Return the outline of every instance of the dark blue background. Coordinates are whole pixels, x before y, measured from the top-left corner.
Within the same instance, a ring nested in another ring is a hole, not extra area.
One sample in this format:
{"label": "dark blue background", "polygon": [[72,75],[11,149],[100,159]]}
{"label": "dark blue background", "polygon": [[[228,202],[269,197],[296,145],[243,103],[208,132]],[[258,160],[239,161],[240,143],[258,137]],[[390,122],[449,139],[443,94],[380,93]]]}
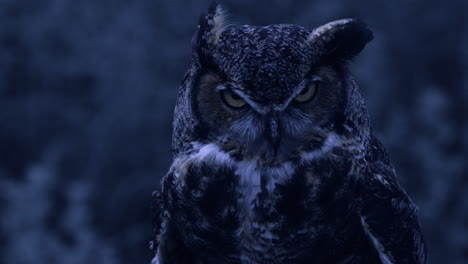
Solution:
{"label": "dark blue background", "polygon": [[[171,163],[171,118],[178,86],[185,72],[191,49],[190,42],[199,14],[208,8],[209,1],[142,0],[138,1],[108,0],[1,0],[0,9],[0,262],[24,264],[123,263],[146,263],[151,259],[147,244],[151,237],[150,210],[150,194]],[[403,186],[419,206],[431,263],[468,263],[468,99],[468,1],[411,0],[383,1],[364,0],[266,1],[233,0],[226,3],[234,23],[263,25],[274,23],[293,23],[312,28],[332,20],[347,17],[357,17],[367,22],[375,34],[375,38],[352,65],[352,70],[366,97],[375,133],[389,149]]]}

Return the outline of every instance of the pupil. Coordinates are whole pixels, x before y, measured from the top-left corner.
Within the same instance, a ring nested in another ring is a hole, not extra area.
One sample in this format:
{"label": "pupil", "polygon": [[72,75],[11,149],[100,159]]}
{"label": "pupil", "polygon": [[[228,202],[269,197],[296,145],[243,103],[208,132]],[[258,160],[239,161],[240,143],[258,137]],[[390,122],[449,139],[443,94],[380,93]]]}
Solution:
{"label": "pupil", "polygon": [[232,92],[231,93],[231,97],[235,100],[239,100],[242,98],[240,96]]}
{"label": "pupil", "polygon": [[309,89],[309,87],[306,87],[306,88],[302,90],[299,94],[302,95],[306,94]]}

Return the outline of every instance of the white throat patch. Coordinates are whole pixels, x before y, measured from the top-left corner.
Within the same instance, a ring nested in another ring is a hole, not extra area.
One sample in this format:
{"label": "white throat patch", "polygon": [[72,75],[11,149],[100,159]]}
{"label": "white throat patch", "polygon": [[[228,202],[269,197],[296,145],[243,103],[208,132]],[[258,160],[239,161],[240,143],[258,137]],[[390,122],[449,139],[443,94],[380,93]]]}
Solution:
{"label": "white throat patch", "polygon": [[[182,156],[176,159],[171,166],[171,170],[180,181],[184,184],[185,177],[190,167],[202,163],[218,167],[223,166],[233,169],[235,173],[239,178],[239,186],[243,194],[252,202],[261,190],[261,180],[262,174],[269,176],[266,185],[266,189],[271,193],[273,192],[276,184],[281,184],[289,180],[295,172],[295,168],[292,162],[287,161],[276,167],[261,167],[258,157],[247,160],[238,161],[231,157],[230,154],[222,150],[217,144],[213,143],[203,144],[199,142],[193,142],[194,151],[187,155]],[[301,155],[301,163],[306,163],[323,157],[335,147],[342,143],[336,134],[330,134],[325,141],[321,149],[303,153]]]}

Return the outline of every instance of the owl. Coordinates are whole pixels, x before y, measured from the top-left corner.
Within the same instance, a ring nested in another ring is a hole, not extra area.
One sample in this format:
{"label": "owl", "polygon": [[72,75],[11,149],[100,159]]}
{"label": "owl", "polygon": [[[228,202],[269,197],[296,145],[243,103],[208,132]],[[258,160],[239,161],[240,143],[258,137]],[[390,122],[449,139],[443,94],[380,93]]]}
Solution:
{"label": "owl", "polygon": [[345,19],[331,22],[311,30],[296,25],[282,24],[263,26],[240,26],[228,25],[222,8],[215,4],[201,18],[192,43],[193,51],[188,71],[180,87],[174,115],[173,140],[174,160],[167,174],[163,177],[160,190],[154,192],[155,234],[153,245],[155,256],[152,263],[165,264],[259,264],[364,263],[425,263],[426,252],[418,218],[418,209],[398,183],[395,172],[385,149],[372,133],[367,110],[359,89],[352,77],[347,65],[374,36],[362,21],[355,19]]}

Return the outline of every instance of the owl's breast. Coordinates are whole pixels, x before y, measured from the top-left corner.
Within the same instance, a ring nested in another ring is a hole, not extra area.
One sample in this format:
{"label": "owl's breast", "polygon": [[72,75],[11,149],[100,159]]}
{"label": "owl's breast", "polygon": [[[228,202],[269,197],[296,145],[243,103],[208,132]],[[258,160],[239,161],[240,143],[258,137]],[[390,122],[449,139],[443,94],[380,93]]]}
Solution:
{"label": "owl's breast", "polygon": [[[343,242],[352,237],[359,223],[353,207],[351,193],[347,192],[343,172],[338,169],[332,173],[328,173],[332,167],[325,161],[311,169],[299,166],[292,170],[281,170],[263,169],[260,174],[260,190],[251,201],[239,201],[239,211],[242,216],[239,229],[239,239],[244,263],[299,263],[303,260],[317,259],[317,255],[331,259],[335,257],[339,260],[345,253],[341,250]],[[248,191],[239,191],[241,197],[248,197]],[[239,185],[239,190],[245,190],[245,186]],[[285,171],[291,172],[291,174],[283,175]]]}
{"label": "owl's breast", "polygon": [[340,177],[332,177],[325,181],[319,170],[312,171],[304,168],[298,169],[291,164],[277,168],[257,168],[253,162],[246,162],[236,166],[201,163],[188,169],[182,180],[173,175],[168,175],[164,181],[164,194],[165,205],[185,244],[193,250],[207,252],[207,258],[228,263],[239,263],[234,260],[246,263],[287,263],[292,256],[306,256],[315,252],[333,249],[334,241],[344,235],[336,233],[337,226],[342,225],[349,226],[356,221],[347,221],[352,210],[348,197],[338,190],[343,183]]}

